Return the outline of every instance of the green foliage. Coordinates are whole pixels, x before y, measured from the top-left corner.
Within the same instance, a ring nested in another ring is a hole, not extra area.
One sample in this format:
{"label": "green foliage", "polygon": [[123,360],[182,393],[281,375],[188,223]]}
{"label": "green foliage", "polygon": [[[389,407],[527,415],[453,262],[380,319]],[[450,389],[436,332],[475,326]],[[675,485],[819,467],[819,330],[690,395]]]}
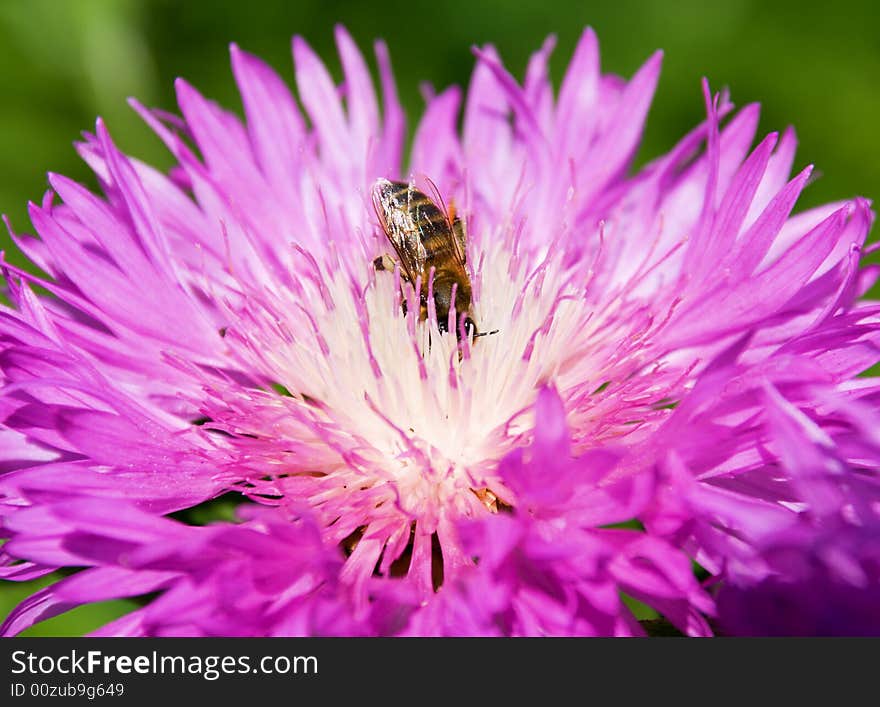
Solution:
{"label": "green foliage", "polygon": [[204,526],[217,522],[237,522],[236,511],[237,507],[244,501],[244,497],[238,493],[228,493],[194,507],[180,511],[170,515],[175,519],[190,525]]}
{"label": "green foliage", "polygon": [[[33,626],[20,635],[27,637],[61,637],[82,636],[137,608],[139,604],[130,600],[100,602],[77,608]],[[0,617],[5,617],[17,604],[36,592],[55,581],[64,578],[60,572],[39,579],[23,583],[3,582],[0,586]]]}
{"label": "green foliage", "polygon": [[722,3],[651,0],[524,2],[513,8],[501,0],[452,0],[440,4],[387,0],[382,3],[264,0],[252,6],[236,0],[184,3],[167,0],[11,0],[0,4],[0,84],[5,100],[0,116],[0,209],[25,229],[27,200],[41,198],[48,169],[93,182],[69,144],[101,114],[122,148],[152,163],[168,167],[171,158],[124,102],[129,94],[167,109],[174,109],[173,78],[181,75],[224,105],[240,107],[227,59],[230,40],[264,57],[292,82],[289,36],[297,32],[308,39],[338,77],[340,72],[333,45],[332,26],[342,21],[367,53],[374,38],[385,37],[390,47],[401,94],[412,127],[422,107],[418,84],[425,80],[437,87],[466,83],[473,63],[471,45],[493,42],[516,74],[522,75],[528,56],[552,32],[559,38],[551,69],[557,85],[583,27],[591,24],[599,34],[604,68],[628,76],[656,47],[665,49],[664,69],[640,158],[641,162],[664,151],[704,114],[698,80],[705,74],[715,88],[730,86],[735,103],[762,102],[762,131],[797,126],[800,142],[798,166],[814,161],[823,176],[804,194],[804,206],[860,194],[874,196],[880,186],[880,138],[873,118],[880,113],[876,78],[880,73],[880,45],[875,37],[880,10],[870,0],[842,0],[833,7],[791,0],[768,3],[732,0]]}

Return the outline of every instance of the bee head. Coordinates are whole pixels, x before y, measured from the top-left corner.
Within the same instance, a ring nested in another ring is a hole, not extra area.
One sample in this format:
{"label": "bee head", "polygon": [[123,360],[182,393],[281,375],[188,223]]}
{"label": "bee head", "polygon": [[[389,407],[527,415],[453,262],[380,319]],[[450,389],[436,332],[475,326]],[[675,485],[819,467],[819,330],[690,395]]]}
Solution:
{"label": "bee head", "polygon": [[[459,318],[459,327],[456,333],[459,340],[461,340],[463,331],[465,337],[470,337],[473,332],[475,336],[478,328],[471,317],[465,314]],[[438,329],[442,333],[446,333],[448,329],[447,319],[440,318],[437,322]]]}

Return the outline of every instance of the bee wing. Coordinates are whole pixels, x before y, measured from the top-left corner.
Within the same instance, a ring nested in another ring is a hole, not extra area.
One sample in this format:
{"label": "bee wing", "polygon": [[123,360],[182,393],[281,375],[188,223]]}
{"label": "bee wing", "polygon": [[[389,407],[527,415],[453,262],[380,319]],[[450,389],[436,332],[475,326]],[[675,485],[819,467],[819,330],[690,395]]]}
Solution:
{"label": "bee wing", "polygon": [[409,227],[410,220],[406,211],[394,202],[382,189],[375,188],[372,192],[372,202],[380,225],[387,238],[392,245],[398,257],[404,277],[414,285],[418,276],[423,274],[427,258],[427,252],[421,241],[420,234],[417,229]]}
{"label": "bee wing", "polygon": [[432,200],[435,205],[443,214],[446,220],[449,231],[454,234],[453,244],[455,257],[461,266],[466,265],[466,237],[464,228],[462,222],[456,215],[454,205],[451,201],[448,209],[437,186],[429,177],[422,175],[427,187],[427,196]]}

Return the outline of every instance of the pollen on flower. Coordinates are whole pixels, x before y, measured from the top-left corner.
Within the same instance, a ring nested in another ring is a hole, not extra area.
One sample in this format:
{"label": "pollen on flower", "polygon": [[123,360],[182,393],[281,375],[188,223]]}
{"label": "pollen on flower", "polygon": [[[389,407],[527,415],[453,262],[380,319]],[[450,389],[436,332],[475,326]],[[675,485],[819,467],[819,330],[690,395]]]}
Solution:
{"label": "pollen on flower", "polygon": [[[502,244],[471,257],[482,266],[472,276],[480,296],[474,303],[474,314],[481,327],[499,329],[496,335],[458,342],[453,332],[441,333],[433,320],[402,313],[400,296],[411,297],[413,288],[388,271],[373,273],[371,253],[366,253],[345,272],[320,264],[312,275],[324,297],[312,296],[306,318],[297,303],[278,296],[272,307],[251,314],[265,318],[258,340],[252,332],[243,344],[262,372],[295,394],[289,399],[267,399],[270,409],[280,406],[277,423],[302,447],[305,429],[314,433],[311,442],[322,451],[331,441],[341,455],[315,471],[330,473],[344,460],[358,461],[365,472],[393,480],[401,494],[400,502],[407,512],[421,514],[423,501],[434,489],[479,488],[498,484],[492,473],[499,458],[528,439],[534,400],[540,386],[548,380],[570,380],[573,388],[589,363],[584,356],[590,340],[590,312],[583,304],[583,290],[561,266],[561,255],[542,265],[540,276]],[[302,395],[320,403],[316,406],[301,401]]]}

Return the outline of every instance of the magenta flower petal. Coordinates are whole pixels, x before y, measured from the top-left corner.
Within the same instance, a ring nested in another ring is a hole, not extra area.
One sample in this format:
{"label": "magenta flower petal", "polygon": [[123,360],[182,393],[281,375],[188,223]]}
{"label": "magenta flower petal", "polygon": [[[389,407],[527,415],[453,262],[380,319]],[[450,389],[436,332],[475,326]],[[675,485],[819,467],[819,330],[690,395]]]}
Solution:
{"label": "magenta flower petal", "polygon": [[[585,30],[555,98],[548,74],[552,37],[532,56],[522,84],[508,71],[494,47],[479,47],[469,90],[424,88],[426,104],[405,166],[405,125],[385,44],[375,44],[381,96],[352,37],[340,26],[335,33],[344,78],[340,86],[303,38],[292,39],[296,94],[261,60],[232,44],[232,71],[244,103],[244,122],[181,79],[175,83],[180,116],[131,102],[178,162],[167,175],[123,154],[101,120],[76,148],[98,177],[100,196],[60,175],[49,175],[50,191],[29,209],[35,234],[11,234],[44,276],[3,264],[11,306],[0,308],[0,577],[23,582],[63,566],[80,570],[26,600],[5,622],[7,635],[82,603],[150,594],[142,607],[98,630],[97,635],[643,635],[645,628],[629,607],[640,601],[684,634],[735,633],[876,633],[878,488],[880,384],[858,376],[880,360],[880,305],[862,299],[880,271],[860,264],[874,213],[861,197],[794,213],[812,170],[791,176],[796,140],[791,128],[757,140],[758,105],[739,109],[703,82],[706,118],[669,151],[635,172],[631,168],[660,74],[661,54],[652,55],[630,80],[602,73],[595,33]],[[404,179],[426,192],[449,217],[432,223],[445,231],[461,218],[470,301],[444,297],[443,266],[411,274],[384,259],[399,254],[382,230],[370,197],[375,184]],[[236,520],[197,526],[183,521],[189,509],[220,496],[237,500]],[[773,616],[776,601],[788,601],[792,611]]]}

